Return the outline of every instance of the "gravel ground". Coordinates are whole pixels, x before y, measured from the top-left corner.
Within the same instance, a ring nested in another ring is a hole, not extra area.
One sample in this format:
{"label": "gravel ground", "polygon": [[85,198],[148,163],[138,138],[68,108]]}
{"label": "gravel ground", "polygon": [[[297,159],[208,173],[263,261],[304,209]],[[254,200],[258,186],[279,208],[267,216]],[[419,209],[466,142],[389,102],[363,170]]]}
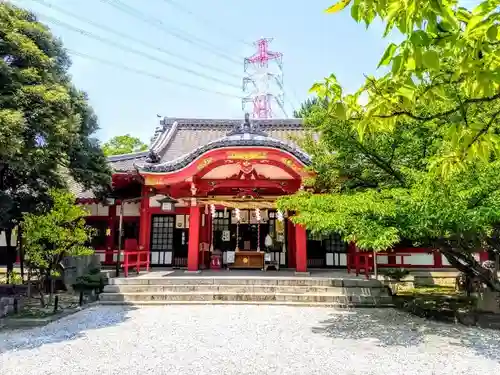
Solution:
{"label": "gravel ground", "polygon": [[428,322],[390,309],[356,309],[347,311],[322,308],[308,308],[265,306],[173,306],[133,308],[100,306],[86,310],[44,327],[23,331],[0,332],[0,374],[46,375],[111,374],[180,374],[184,375],[281,374],[293,375],[320,374],[361,374],[365,375],[394,374],[468,374],[500,374],[500,332]]}

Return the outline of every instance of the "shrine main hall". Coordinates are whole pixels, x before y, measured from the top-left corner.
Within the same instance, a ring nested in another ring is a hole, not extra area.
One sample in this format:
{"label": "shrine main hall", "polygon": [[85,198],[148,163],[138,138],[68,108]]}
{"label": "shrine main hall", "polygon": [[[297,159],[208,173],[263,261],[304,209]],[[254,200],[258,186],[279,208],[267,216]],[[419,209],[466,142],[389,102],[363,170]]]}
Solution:
{"label": "shrine main hall", "polygon": [[[70,186],[80,204],[86,205],[89,212],[86,223],[96,229],[97,234],[92,241],[92,245],[100,256],[102,264],[115,264],[120,251],[148,251],[150,266],[172,267],[194,271],[210,268],[250,268],[263,269],[266,260],[281,268],[291,268],[299,272],[306,272],[311,268],[347,268],[350,254],[357,252],[355,245],[346,243],[337,235],[315,235],[288,219],[294,212],[280,212],[276,207],[276,200],[281,196],[295,193],[303,187],[303,181],[311,175],[308,169],[312,159],[298,146],[298,139],[306,133],[301,119],[280,119],[250,120],[247,115],[244,120],[222,120],[175,118],[164,118],[157,128],[148,151],[108,157],[112,172],[112,194],[104,202],[98,200],[91,191],[85,191],[75,184]],[[435,268],[450,267],[445,258],[439,253],[417,248],[401,248],[386,256],[377,257],[377,264],[383,265]],[[405,258],[396,256],[399,250],[411,256]],[[213,263],[214,255],[218,256],[219,262]]]}

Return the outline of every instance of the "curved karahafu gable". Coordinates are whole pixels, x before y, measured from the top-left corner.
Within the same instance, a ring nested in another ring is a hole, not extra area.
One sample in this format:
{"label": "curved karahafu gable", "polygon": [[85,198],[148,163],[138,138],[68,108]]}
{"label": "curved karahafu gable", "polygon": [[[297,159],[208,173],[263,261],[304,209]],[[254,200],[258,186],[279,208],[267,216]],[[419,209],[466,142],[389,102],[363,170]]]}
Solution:
{"label": "curved karahafu gable", "polygon": [[[214,130],[221,127],[226,127],[226,135],[213,141],[206,142],[173,159],[165,160],[164,155],[168,155],[168,150],[152,150],[148,162],[136,165],[140,171],[152,173],[167,173],[177,171],[186,167],[204,154],[213,150],[224,148],[252,147],[263,148],[270,148],[280,150],[290,154],[306,166],[310,164],[310,157],[304,152],[294,145],[291,140],[286,141],[269,136],[266,130],[272,131],[277,128],[289,128],[300,131],[302,127],[301,121],[296,119],[290,120],[276,120],[250,121],[247,115],[243,123],[232,120],[221,120],[222,124],[214,124]],[[212,129],[208,126],[204,126],[204,131],[199,131],[200,135],[210,133]],[[172,129],[179,127],[179,122],[175,121],[172,125]],[[173,142],[164,142],[162,146],[167,147]],[[232,126],[228,129],[228,121]],[[218,120],[210,120],[210,122],[215,122]],[[159,139],[157,143],[162,142]],[[196,125],[200,126],[200,122]]]}

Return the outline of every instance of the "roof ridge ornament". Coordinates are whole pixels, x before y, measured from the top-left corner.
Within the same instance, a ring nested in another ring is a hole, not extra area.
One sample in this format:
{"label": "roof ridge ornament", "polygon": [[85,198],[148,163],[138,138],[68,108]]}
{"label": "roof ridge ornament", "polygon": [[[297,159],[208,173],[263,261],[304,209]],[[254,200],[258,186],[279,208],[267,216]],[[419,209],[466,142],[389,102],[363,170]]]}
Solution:
{"label": "roof ridge ornament", "polygon": [[159,163],[161,159],[157,152],[152,149],[150,149],[147,157],[146,162],[149,163],[155,164]]}
{"label": "roof ridge ornament", "polygon": [[264,136],[268,137],[266,133],[260,129],[260,124],[257,122],[250,122],[250,117],[249,113],[245,113],[245,119],[243,123],[235,125],[232,130],[227,133],[227,136],[237,135],[250,134]]}

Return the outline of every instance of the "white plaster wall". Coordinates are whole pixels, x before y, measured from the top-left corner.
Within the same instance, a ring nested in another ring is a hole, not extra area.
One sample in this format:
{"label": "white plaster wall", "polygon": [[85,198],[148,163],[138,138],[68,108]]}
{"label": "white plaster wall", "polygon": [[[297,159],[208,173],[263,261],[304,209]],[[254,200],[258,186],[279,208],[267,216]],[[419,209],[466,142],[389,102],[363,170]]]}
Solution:
{"label": "white plaster wall", "polygon": [[156,195],[154,196],[149,198],[149,206],[152,207],[159,207],[162,205],[157,201],[165,197],[164,195]]}
{"label": "white plaster wall", "polygon": [[334,261],[333,253],[326,253],[326,266],[333,266],[334,264],[333,259]]}
{"label": "white plaster wall", "polygon": [[388,256],[384,256],[386,255],[382,256],[378,256],[376,257],[377,261],[377,264],[387,264],[388,262]]}
{"label": "white plaster wall", "polygon": [[[0,246],[7,246],[6,238],[5,233],[3,230],[0,234]],[[17,244],[17,231],[15,230],[13,230],[11,240],[11,246],[16,246]]]}
{"label": "white plaster wall", "polygon": [[88,216],[108,216],[109,214],[109,206],[104,206],[101,204],[91,204],[89,205],[82,205],[88,212]]}
{"label": "white plaster wall", "polygon": [[346,266],[347,264],[347,254],[343,253],[326,253],[326,266]]}
{"label": "white plaster wall", "polygon": [[99,258],[101,263],[105,262],[106,258],[106,255],[104,251],[100,252],[102,251],[95,251],[95,254],[99,255]]}
{"label": "white plaster wall", "polygon": [[[430,267],[434,266],[434,258],[433,254],[417,253],[411,253],[411,256],[404,256],[404,263],[411,265],[426,265]],[[377,256],[377,264],[388,264],[388,256],[382,255],[384,256]],[[396,264],[401,264],[401,257],[397,256],[397,253],[395,253],[395,260]]]}
{"label": "white plaster wall", "polygon": [[[404,262],[411,265],[420,265],[433,266],[434,264],[434,255],[432,254],[420,253],[412,253],[412,255],[404,258]],[[401,264],[401,258],[397,256],[396,261],[399,264]]]}
{"label": "white plaster wall", "polygon": [[449,266],[450,264],[447,259],[444,255],[441,255],[442,260],[442,264],[445,266]]}
{"label": "white plaster wall", "polygon": [[[123,207],[124,210],[123,215],[126,216],[140,216],[140,203],[138,202],[136,203],[125,203]],[[121,205],[117,205],[116,208],[116,213],[118,217],[120,215]]]}

